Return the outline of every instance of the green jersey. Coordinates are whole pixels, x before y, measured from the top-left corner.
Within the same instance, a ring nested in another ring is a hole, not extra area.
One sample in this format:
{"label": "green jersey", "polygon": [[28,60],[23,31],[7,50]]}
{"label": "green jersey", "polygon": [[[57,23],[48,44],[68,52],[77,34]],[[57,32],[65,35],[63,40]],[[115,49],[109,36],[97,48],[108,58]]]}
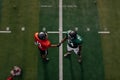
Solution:
{"label": "green jersey", "polygon": [[73,48],[77,48],[80,44],[81,46],[83,41],[82,38],[82,37],[77,34],[77,38],[73,39],[71,39],[68,37],[69,35],[70,34],[66,33],[66,37],[68,40],[68,45]]}

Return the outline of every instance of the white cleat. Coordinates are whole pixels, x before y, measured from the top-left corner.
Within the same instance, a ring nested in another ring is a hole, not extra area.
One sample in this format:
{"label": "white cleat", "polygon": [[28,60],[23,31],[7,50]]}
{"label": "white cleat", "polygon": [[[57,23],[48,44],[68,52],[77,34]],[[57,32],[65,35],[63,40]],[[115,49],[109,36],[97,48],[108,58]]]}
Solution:
{"label": "white cleat", "polygon": [[68,53],[64,54],[64,57],[68,57],[66,56],[71,55],[71,53],[67,52]]}

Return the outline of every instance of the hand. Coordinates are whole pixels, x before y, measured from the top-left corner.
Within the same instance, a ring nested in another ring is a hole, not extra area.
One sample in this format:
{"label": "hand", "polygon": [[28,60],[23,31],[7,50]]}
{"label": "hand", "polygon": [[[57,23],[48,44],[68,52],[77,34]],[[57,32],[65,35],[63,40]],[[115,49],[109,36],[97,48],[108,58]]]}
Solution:
{"label": "hand", "polygon": [[35,45],[37,46],[39,43],[38,42],[34,42]]}
{"label": "hand", "polygon": [[57,47],[61,46],[61,43],[59,43],[58,42]]}

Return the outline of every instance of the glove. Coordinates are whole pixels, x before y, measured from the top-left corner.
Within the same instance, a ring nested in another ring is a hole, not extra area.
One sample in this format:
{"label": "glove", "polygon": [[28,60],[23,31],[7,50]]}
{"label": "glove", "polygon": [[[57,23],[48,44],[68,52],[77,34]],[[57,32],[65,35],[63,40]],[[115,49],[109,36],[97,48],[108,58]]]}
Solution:
{"label": "glove", "polygon": [[37,46],[39,43],[38,42],[34,42],[35,45]]}
{"label": "glove", "polygon": [[58,43],[57,46],[58,47],[62,44],[60,43]]}

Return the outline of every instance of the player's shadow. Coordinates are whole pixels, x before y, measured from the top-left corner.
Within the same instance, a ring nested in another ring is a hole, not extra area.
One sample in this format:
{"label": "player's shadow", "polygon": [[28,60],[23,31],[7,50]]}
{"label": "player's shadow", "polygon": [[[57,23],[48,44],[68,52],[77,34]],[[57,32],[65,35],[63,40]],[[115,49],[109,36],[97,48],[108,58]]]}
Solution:
{"label": "player's shadow", "polygon": [[48,63],[43,62],[45,63],[43,63],[44,75],[44,80],[49,80],[48,71]]}
{"label": "player's shadow", "polygon": [[[74,64],[72,60],[71,55],[67,57],[69,59],[70,67],[71,79],[71,80],[75,80],[75,76],[74,72],[75,70],[73,68]],[[83,73],[84,75],[83,68],[83,62],[77,64],[81,65],[80,66],[81,70],[81,75],[80,80],[84,80],[84,76]]]}
{"label": "player's shadow", "polygon": [[83,60],[80,64],[81,72],[81,80],[84,80],[84,75],[83,64]]}
{"label": "player's shadow", "polygon": [[70,68],[69,66],[71,75],[71,80],[74,80],[75,78],[74,70],[73,69],[73,65],[74,65],[72,61],[71,55],[68,57],[67,57],[69,60]]}

